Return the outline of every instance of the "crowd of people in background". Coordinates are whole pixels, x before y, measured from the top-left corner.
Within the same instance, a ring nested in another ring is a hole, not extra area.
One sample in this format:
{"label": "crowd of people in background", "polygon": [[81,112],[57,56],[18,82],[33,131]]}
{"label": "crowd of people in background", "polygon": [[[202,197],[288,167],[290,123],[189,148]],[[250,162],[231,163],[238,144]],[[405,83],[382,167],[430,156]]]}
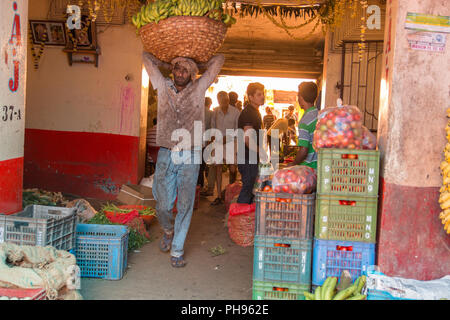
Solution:
{"label": "crowd of people in background", "polygon": [[[204,130],[217,129],[222,132],[224,137],[223,146],[224,164],[209,163],[207,164],[203,158],[199,169],[198,185],[201,189],[201,195],[207,197],[217,194],[217,197],[212,201],[211,205],[221,205],[224,201],[224,186],[222,177],[223,173],[228,172],[228,184],[232,184],[237,180],[238,172],[242,175],[238,167],[236,160],[236,155],[232,155],[233,161],[226,159],[226,143],[235,143],[234,150],[236,150],[236,141],[235,137],[226,137],[226,129],[236,129],[240,128],[239,121],[243,111],[251,104],[252,98],[247,95],[242,104],[237,93],[232,91],[228,93],[224,91],[220,91],[217,95],[217,100],[219,105],[213,108],[213,100],[209,97],[205,97],[204,120]],[[272,141],[271,134],[272,130],[278,130],[281,138],[278,142],[278,151],[283,146],[299,146],[304,143],[305,129],[299,121],[299,117],[295,110],[294,105],[290,105],[286,111],[278,119],[272,107],[266,105],[264,118],[262,118],[261,127],[267,130],[268,140],[268,150],[272,150]],[[156,162],[157,155],[156,134],[156,118],[153,122],[154,126],[148,130],[147,138],[149,161]],[[257,168],[252,168],[246,167],[246,171],[252,171],[250,178],[257,173]],[[209,144],[214,142],[214,137],[204,146],[203,151]],[[258,88],[264,95],[264,87],[262,84]],[[309,87],[313,92],[317,86],[313,86],[309,83]],[[255,108],[259,110],[259,107],[253,102]],[[250,112],[246,111],[243,118]],[[295,159],[295,164],[300,159]],[[250,117],[256,117],[255,113]],[[243,130],[245,126],[241,125]]]}
{"label": "crowd of people in background", "polygon": [[[223,146],[224,164],[206,163],[203,159],[199,174],[198,185],[202,188],[201,195],[206,197],[213,196],[217,190],[217,196],[210,205],[218,205],[224,203],[224,186],[222,182],[222,173],[229,172],[228,183],[231,184],[236,181],[238,172],[241,174],[241,179],[244,185],[244,180],[248,180],[248,188],[252,187],[252,182],[256,176],[258,171],[258,167],[245,164],[238,171],[238,166],[236,162],[236,155],[232,155],[233,161],[229,159],[225,159],[227,142],[236,144],[235,138],[226,136],[226,129],[243,129],[251,127],[257,129],[257,124],[261,117],[258,108],[264,104],[264,85],[257,83],[249,87],[243,105],[236,92],[230,92],[220,91],[217,95],[217,99],[219,106],[212,108],[212,99],[208,97],[205,98],[205,131],[209,129],[217,129],[222,132],[224,137]],[[261,128],[267,130],[268,138],[268,150],[272,150],[272,146],[271,131],[277,129],[281,137],[278,148],[279,151],[282,143],[283,147],[290,146],[300,146],[300,142],[304,145],[304,141],[298,141],[305,137],[298,115],[295,111],[294,105],[290,105],[284,115],[277,119],[273,107],[267,106],[265,109],[265,114],[261,121]],[[245,202],[251,201],[251,191],[246,194],[240,198]],[[260,97],[260,101],[255,101],[254,94],[257,90]],[[312,87],[310,82],[308,88],[314,91],[318,86]],[[214,142],[214,137],[207,144]],[[309,103],[304,111],[308,111]],[[301,132],[299,137],[297,132]],[[299,159],[295,159],[297,163]]]}

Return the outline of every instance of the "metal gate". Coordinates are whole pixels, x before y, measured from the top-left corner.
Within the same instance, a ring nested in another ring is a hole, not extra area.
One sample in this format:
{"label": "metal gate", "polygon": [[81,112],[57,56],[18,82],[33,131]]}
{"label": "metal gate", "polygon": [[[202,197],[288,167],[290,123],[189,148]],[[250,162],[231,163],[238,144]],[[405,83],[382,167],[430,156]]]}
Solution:
{"label": "metal gate", "polygon": [[364,124],[372,132],[376,133],[378,125],[378,117],[380,88],[382,71],[383,41],[366,41],[366,47],[360,62],[358,51],[359,51],[358,42],[347,41],[342,44],[342,65],[340,89],[341,91],[341,98],[344,104],[358,106],[363,114]]}

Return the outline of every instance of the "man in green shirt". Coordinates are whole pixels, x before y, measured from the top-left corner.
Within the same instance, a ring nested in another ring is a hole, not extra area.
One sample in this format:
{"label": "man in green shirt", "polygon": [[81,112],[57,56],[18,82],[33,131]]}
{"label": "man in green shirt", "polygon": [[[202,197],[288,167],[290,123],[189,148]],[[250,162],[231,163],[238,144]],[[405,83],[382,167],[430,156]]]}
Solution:
{"label": "man in green shirt", "polygon": [[296,165],[304,165],[312,168],[317,169],[317,154],[313,148],[313,138],[318,116],[318,110],[315,106],[315,102],[318,94],[318,86],[313,82],[303,82],[299,85],[298,94],[298,101],[300,106],[305,112],[299,124],[298,141],[297,145],[299,148],[295,159],[291,164],[291,166]]}

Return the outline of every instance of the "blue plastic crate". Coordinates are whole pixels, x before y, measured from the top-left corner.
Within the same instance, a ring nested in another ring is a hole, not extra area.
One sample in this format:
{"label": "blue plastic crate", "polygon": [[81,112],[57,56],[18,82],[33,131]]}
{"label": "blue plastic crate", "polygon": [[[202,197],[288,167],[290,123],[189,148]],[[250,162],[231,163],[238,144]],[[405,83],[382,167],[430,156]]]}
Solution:
{"label": "blue plastic crate", "polygon": [[320,240],[316,239],[314,241],[313,258],[312,285],[322,285],[326,278],[332,276],[340,278],[342,271],[346,270],[352,275],[352,281],[354,281],[363,274],[366,274],[367,266],[374,265],[375,259],[375,244],[369,243],[346,241]]}
{"label": "blue plastic crate", "polygon": [[295,240],[283,238],[255,236],[254,245],[254,255],[253,280],[262,281],[267,281],[288,282],[306,285],[311,285],[312,247],[312,240]]}
{"label": "blue plastic crate", "polygon": [[81,270],[81,277],[87,277],[100,278],[110,280],[118,280],[122,278],[127,265],[128,237],[129,232],[126,226],[88,224],[77,224],[76,253],[77,264]]}

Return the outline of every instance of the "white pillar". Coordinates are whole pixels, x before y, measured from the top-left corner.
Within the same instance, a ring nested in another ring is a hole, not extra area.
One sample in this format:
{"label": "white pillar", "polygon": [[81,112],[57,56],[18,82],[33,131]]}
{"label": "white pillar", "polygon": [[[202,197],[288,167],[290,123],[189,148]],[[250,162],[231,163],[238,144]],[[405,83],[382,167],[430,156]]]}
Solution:
{"label": "white pillar", "polygon": [[26,71],[26,60],[28,37],[28,0],[18,0],[14,1],[0,1],[0,8],[0,213],[10,214],[22,210],[23,161],[24,146]]}

